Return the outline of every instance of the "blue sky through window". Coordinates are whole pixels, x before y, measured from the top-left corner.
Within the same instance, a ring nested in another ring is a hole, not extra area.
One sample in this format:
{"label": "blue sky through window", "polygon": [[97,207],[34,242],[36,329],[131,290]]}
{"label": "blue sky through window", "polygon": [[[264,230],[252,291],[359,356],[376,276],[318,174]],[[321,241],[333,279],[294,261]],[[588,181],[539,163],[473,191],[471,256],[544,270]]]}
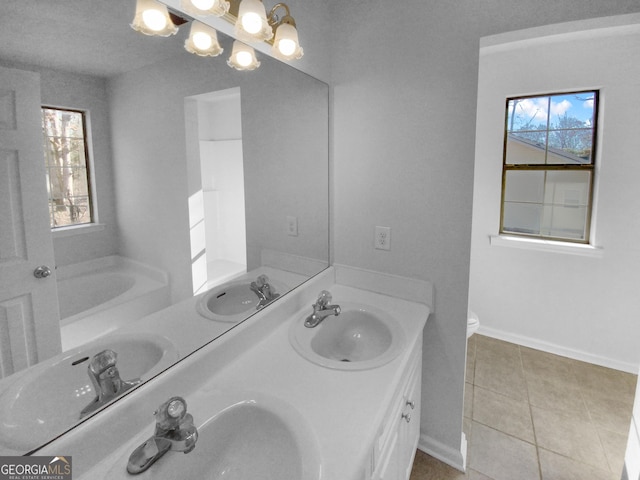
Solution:
{"label": "blue sky through window", "polygon": [[[595,96],[594,92],[575,93],[518,98],[509,100],[507,126],[509,131],[546,129],[549,122],[548,128],[589,128],[593,127]],[[561,118],[568,117],[578,121],[566,122],[561,123]]]}

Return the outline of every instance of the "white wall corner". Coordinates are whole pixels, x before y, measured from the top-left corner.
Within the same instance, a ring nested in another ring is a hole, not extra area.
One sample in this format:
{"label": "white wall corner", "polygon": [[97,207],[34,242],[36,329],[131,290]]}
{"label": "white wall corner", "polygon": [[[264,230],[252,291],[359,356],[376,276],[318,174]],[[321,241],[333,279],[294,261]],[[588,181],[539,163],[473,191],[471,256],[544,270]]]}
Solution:
{"label": "white wall corner", "polygon": [[395,297],[410,301],[424,304],[428,306],[431,313],[435,312],[434,297],[434,288],[432,282],[359,268],[334,263],[336,283]]}
{"label": "white wall corner", "polygon": [[418,449],[454,468],[462,472],[466,471],[467,444],[466,435],[462,432],[460,449],[458,450],[446,445],[421,432],[418,444]]}

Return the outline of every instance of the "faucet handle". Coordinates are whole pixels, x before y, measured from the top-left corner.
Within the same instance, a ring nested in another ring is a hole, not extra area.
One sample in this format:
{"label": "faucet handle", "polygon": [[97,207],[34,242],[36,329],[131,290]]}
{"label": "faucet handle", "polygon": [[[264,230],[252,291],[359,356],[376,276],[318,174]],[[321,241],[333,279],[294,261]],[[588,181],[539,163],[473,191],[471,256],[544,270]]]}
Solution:
{"label": "faucet handle", "polygon": [[140,379],[125,381],[121,379],[119,371],[116,365],[117,361],[117,353],[111,350],[106,349],[93,356],[88,365],[87,371],[97,396],[79,413],[81,418],[103,406],[107,403],[125,392],[129,389],[141,383]]}
{"label": "faucet handle", "polygon": [[107,349],[95,354],[89,363],[88,367],[94,375],[99,375],[108,369],[115,366],[117,362],[117,353],[111,350]]}
{"label": "faucet handle", "polygon": [[330,292],[326,290],[324,290],[320,292],[320,293],[317,300],[317,306],[323,308],[330,304],[332,300],[332,296]]}
{"label": "faucet handle", "polygon": [[167,431],[178,428],[187,414],[187,405],[185,400],[182,397],[176,396],[171,398],[159,406],[157,410],[153,413],[156,419],[157,428]]}

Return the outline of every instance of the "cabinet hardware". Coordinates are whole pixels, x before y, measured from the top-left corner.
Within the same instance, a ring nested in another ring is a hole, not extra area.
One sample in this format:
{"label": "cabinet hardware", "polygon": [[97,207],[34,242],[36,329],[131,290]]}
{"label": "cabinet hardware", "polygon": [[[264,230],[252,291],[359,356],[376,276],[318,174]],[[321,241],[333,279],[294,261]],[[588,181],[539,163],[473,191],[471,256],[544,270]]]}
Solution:
{"label": "cabinet hardware", "polygon": [[47,266],[43,265],[36,268],[33,273],[36,278],[45,278],[50,276],[52,272],[51,273],[51,269]]}

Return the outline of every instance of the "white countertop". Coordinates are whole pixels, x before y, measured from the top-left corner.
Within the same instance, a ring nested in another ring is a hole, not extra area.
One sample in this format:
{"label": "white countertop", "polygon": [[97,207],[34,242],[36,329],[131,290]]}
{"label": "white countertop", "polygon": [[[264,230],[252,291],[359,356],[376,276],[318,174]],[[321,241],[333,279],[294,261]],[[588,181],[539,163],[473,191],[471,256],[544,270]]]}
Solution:
{"label": "white countertop", "polygon": [[[339,304],[341,300],[369,304],[393,314],[402,326],[406,337],[406,344],[399,356],[383,366],[369,370],[349,371],[336,370],[314,364],[299,355],[289,343],[289,329],[292,322],[304,321],[311,308],[305,307],[281,323],[266,336],[218,370],[186,397],[188,403],[198,404],[197,397],[213,396],[231,392],[247,395],[264,394],[275,396],[287,402],[301,414],[316,437],[321,463],[321,479],[359,480],[363,478],[364,469],[390,401],[397,390],[414,344],[419,339],[430,310],[424,305],[341,285],[335,285],[331,287],[334,302]],[[106,478],[105,474],[118,462],[122,463],[122,479],[132,479],[126,472],[126,459],[135,445],[126,443],[81,477],[86,480]],[[174,452],[169,452],[159,462],[169,461]],[[149,417],[148,434],[152,432],[153,418]],[[196,425],[203,420],[193,411]],[[114,480],[113,471],[107,478]],[[149,404],[149,411],[157,406]]]}
{"label": "white countertop", "polygon": [[346,371],[332,369],[316,365],[301,357],[288,342],[288,331],[292,322],[302,321],[310,313],[308,308],[303,309],[292,319],[283,324],[268,337],[213,378],[204,388],[224,386],[236,390],[255,390],[274,393],[292,404],[308,422],[318,439],[322,464],[322,479],[362,479],[363,468],[377,435],[379,426],[398,387],[412,350],[428,316],[428,310],[425,306],[343,286],[337,285],[331,288],[334,302],[339,304],[341,298],[355,302],[369,304],[391,312],[401,311],[406,315],[399,320],[405,332],[407,344],[399,356],[387,364],[370,370]]}

